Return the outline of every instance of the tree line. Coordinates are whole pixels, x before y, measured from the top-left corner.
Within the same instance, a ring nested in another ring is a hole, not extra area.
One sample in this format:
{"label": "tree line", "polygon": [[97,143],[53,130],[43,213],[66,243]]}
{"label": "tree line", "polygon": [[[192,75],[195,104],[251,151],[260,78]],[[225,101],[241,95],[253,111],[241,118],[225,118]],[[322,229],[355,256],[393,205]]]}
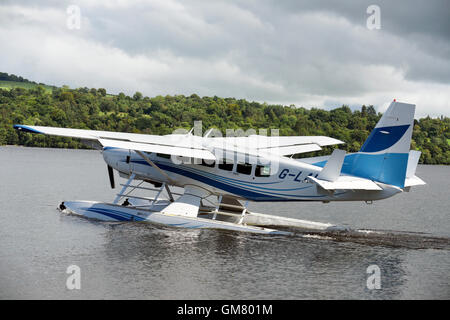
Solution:
{"label": "tree line", "polygon": [[[360,110],[352,110],[345,105],[329,111],[317,108],[307,109],[301,107],[276,105],[248,101],[244,99],[213,97],[199,97],[196,93],[189,96],[184,95],[145,97],[138,91],[132,97],[120,92],[117,96],[108,94],[105,89],[85,88],[71,89],[66,86],[49,91],[38,85],[29,89],[16,87],[10,90],[0,89],[0,145],[17,145],[41,147],[74,148],[87,148],[77,139],[20,133],[13,129],[13,124],[37,125],[152,134],[169,134],[178,128],[190,129],[196,120],[202,120],[204,132],[209,128],[219,128],[225,136],[225,129],[279,129],[279,135],[324,135],[339,139],[347,143],[338,147],[349,152],[358,151],[381,116],[372,106],[362,106]],[[426,117],[415,121],[411,148],[423,152],[419,163],[432,164],[450,164],[450,117],[435,118]],[[329,154],[334,147],[327,147],[313,155]],[[311,155],[301,154],[302,157]]]}
{"label": "tree line", "polygon": [[[5,72],[0,72],[0,81],[4,81],[17,82],[27,84],[37,85],[41,85],[45,86],[45,84],[41,83],[38,84],[37,82],[28,80],[28,79],[13,74],[3,73]],[[47,87],[56,88],[55,86],[54,86],[49,86]]]}

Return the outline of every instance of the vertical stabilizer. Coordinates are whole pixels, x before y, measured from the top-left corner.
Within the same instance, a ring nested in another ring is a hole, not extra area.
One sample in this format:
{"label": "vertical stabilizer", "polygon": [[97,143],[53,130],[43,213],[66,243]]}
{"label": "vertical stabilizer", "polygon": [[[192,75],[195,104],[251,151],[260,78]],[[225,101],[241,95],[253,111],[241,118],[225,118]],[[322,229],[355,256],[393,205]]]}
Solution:
{"label": "vertical stabilizer", "polygon": [[393,101],[365,142],[359,152],[346,156],[342,172],[403,188],[405,181],[411,140],[412,134],[415,109],[415,105]]}

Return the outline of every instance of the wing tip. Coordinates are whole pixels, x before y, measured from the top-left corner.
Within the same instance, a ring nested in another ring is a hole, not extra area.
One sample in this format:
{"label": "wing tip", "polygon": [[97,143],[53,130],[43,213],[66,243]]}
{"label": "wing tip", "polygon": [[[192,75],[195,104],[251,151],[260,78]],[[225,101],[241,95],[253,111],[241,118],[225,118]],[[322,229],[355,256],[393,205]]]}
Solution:
{"label": "wing tip", "polygon": [[12,126],[15,129],[23,132],[38,133],[42,134],[43,132],[40,131],[35,129],[30,126],[23,125],[17,124],[16,124]]}

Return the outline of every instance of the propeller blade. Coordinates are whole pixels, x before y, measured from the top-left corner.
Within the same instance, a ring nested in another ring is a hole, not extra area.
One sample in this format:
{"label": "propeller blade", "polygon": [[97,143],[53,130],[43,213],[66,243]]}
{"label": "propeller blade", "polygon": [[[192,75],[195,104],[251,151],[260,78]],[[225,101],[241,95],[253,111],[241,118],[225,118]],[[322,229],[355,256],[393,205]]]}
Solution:
{"label": "propeller blade", "polygon": [[111,187],[113,190],[115,187],[115,183],[114,179],[113,168],[111,166],[107,165],[109,178]]}

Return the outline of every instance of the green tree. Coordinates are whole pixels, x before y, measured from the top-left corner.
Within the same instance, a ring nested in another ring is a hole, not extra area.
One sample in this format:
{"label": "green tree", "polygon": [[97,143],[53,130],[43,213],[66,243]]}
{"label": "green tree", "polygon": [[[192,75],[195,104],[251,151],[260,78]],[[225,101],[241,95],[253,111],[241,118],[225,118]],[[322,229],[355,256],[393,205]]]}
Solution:
{"label": "green tree", "polygon": [[[37,86],[28,88],[0,89],[0,144],[18,144],[30,146],[85,148],[77,139],[19,133],[12,128],[13,124],[22,124],[56,126],[98,130],[159,134],[167,134],[178,128],[190,129],[195,120],[202,120],[204,129],[214,127],[219,129],[224,135],[226,128],[257,129],[279,128],[281,135],[326,135],[342,140],[347,144],[337,146],[351,152],[358,151],[382,115],[377,114],[373,106],[362,106],[360,110],[353,111],[347,106],[341,106],[329,111],[318,108],[309,109],[255,102],[251,102],[244,99],[213,97],[201,97],[196,94],[169,96],[144,97],[138,91],[131,97],[121,93],[117,95],[107,95],[104,88],[94,89],[85,88],[71,89],[67,87],[41,90]],[[433,118],[428,117],[415,120],[411,148],[422,151],[421,163],[430,164],[450,164],[450,118],[446,117]],[[331,146],[312,154],[301,154],[300,157],[329,154],[335,146]],[[7,76],[0,72],[0,78]]]}
{"label": "green tree", "polygon": [[100,88],[96,91],[102,96],[105,97],[106,95],[106,89],[102,88]]}

